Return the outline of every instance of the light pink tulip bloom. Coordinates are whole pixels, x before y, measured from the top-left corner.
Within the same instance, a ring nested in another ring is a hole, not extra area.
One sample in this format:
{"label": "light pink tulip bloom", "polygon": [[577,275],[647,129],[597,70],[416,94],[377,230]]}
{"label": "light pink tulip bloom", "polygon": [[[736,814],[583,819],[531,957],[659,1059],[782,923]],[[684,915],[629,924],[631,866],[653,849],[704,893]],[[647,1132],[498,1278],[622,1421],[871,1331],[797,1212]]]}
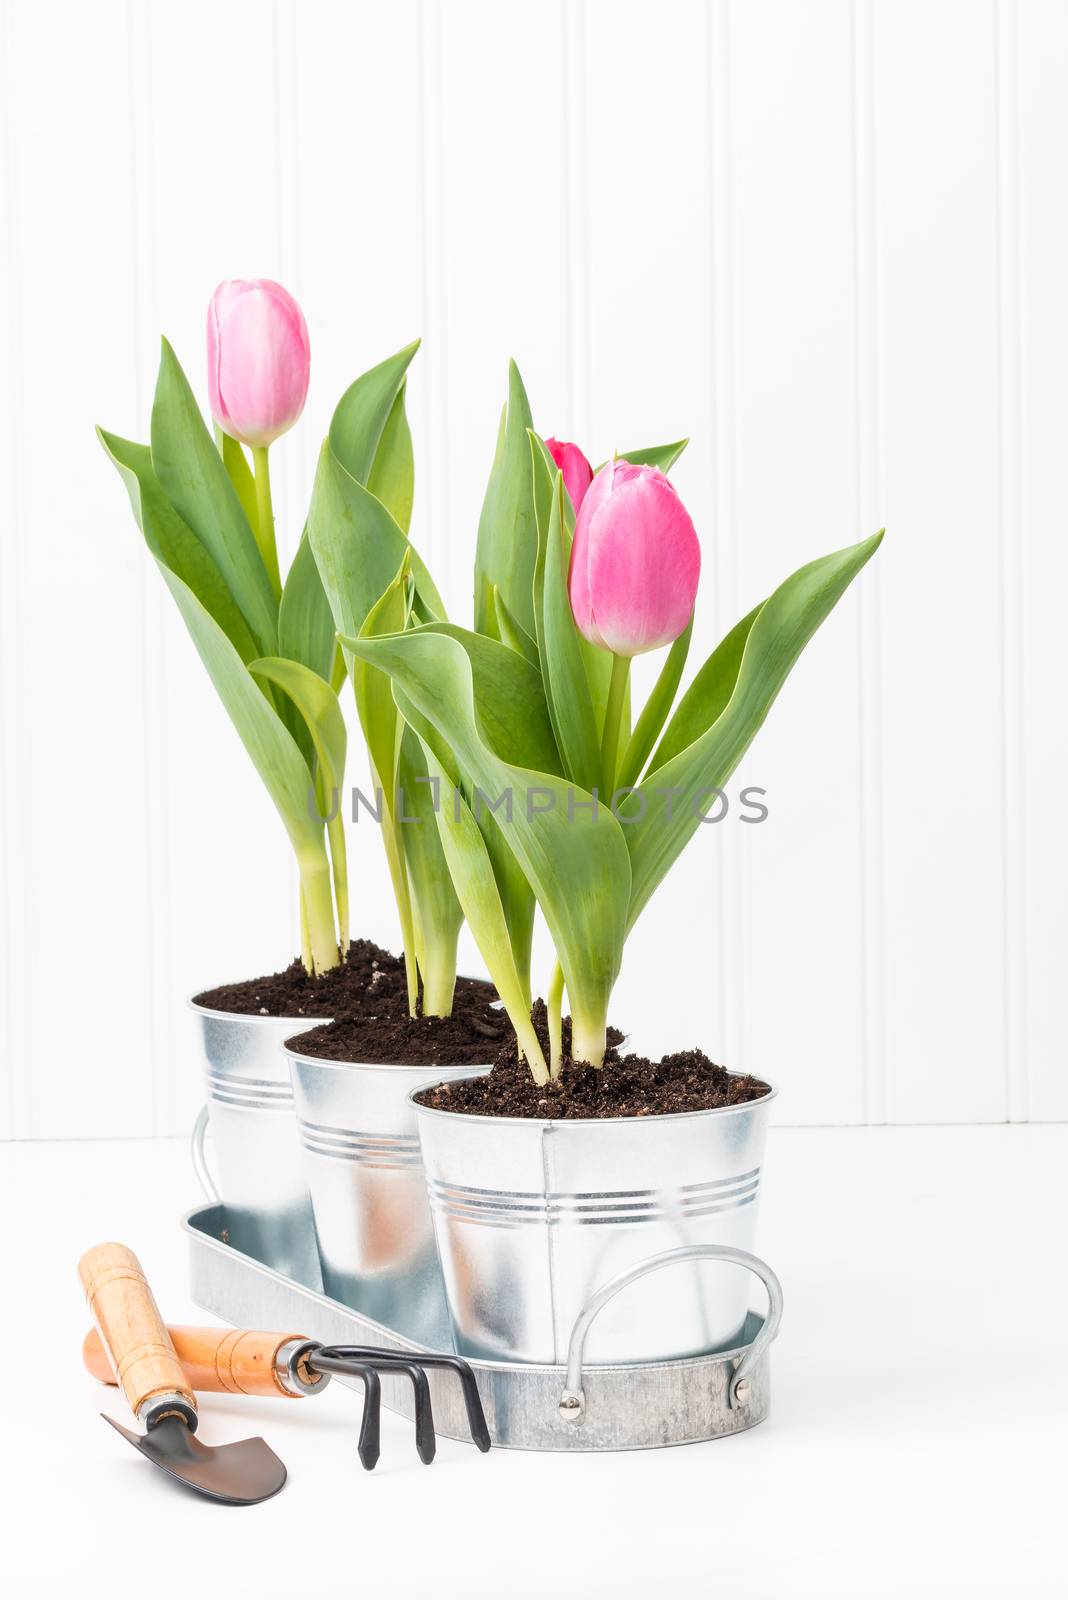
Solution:
{"label": "light pink tulip bloom", "polygon": [[307,326],[298,304],[282,286],[268,279],[236,280],[221,282],[212,297],[207,316],[207,350],[210,407],[216,423],[226,434],[253,448],[268,446],[296,422],[304,407],[309,382],[310,350]]}
{"label": "light pink tulip bloom", "polygon": [[593,470],[582,450],[574,443],[548,438],[545,442],[546,447],[556,465],[562,472],[564,483],[576,514],[593,479]]}
{"label": "light pink tulip bloom", "polygon": [[578,630],[593,644],[628,658],[673,642],[685,629],[693,612],[700,572],[700,548],[693,523],[670,481],[656,468],[619,460],[605,465],[595,476],[577,515],[569,572],[569,595]]}

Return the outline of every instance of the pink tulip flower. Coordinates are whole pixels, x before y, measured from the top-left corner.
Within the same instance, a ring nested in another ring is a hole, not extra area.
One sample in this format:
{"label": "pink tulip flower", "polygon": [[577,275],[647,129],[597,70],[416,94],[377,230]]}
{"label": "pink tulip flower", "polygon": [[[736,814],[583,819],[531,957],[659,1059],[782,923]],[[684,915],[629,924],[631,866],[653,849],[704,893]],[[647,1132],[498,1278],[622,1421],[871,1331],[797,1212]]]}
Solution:
{"label": "pink tulip flower", "polygon": [[633,657],[674,641],[685,629],[693,612],[700,571],[700,549],[693,523],[670,481],[656,468],[619,460],[605,465],[594,478],[577,516],[569,572],[569,596],[577,626],[587,640],[622,657]]}
{"label": "pink tulip flower", "polygon": [[593,479],[593,470],[582,450],[574,443],[547,438],[545,444],[555,464],[562,472],[564,483],[576,514]]}
{"label": "pink tulip flower", "polygon": [[268,279],[236,280],[221,282],[210,301],[207,322],[207,347],[210,408],[217,424],[226,434],[253,448],[266,448],[297,421],[303,409],[309,385],[310,349],[306,323],[298,304],[282,286]]}

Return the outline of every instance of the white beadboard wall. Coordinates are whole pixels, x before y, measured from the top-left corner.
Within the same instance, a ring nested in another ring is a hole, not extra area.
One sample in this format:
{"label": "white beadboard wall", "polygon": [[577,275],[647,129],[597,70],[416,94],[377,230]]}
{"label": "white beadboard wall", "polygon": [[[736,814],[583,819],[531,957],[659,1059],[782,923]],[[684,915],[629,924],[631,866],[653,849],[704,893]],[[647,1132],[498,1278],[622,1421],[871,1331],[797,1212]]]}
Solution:
{"label": "white beadboard wall", "polygon": [[[705,572],[693,661],[792,568],[886,524],[886,545],[802,659],[736,781],[767,788],[770,820],[703,829],[633,935],[615,1010],[647,1049],[702,1043],[718,1058],[778,1081],[780,1122],[1050,1121],[1068,1117],[1063,995],[1068,899],[1061,810],[1068,785],[1062,607],[1068,572],[1068,201],[1068,5],[1050,0],[382,0],[4,0],[3,9],[3,526],[0,541],[2,1041],[9,1091],[0,1104],[0,1137],[41,1138],[185,1132],[199,1097],[183,997],[197,987],[282,964],[296,943],[286,841],[141,546],[91,424],[145,437],[160,330],[171,338],[203,395],[203,308],[220,277],[276,275],[299,295],[312,331],[314,380],[303,424],[275,450],[279,516],[292,549],[332,404],[353,375],[421,332],[409,394],[418,456],[416,537],[460,616],[509,355],[521,364],[541,431],[579,440],[595,458],[635,443],[691,435],[676,479],[703,536]],[[381,846],[366,822],[351,833],[357,930],[396,944]],[[350,779],[367,782],[358,744]]]}

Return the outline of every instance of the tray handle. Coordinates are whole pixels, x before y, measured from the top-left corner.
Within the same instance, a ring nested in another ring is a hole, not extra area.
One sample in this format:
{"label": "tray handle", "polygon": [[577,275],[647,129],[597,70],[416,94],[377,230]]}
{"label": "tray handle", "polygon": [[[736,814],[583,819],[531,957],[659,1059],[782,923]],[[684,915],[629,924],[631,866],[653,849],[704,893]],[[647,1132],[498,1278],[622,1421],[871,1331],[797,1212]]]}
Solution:
{"label": "tray handle", "polygon": [[559,1403],[560,1417],[567,1422],[578,1425],[584,1419],[586,1402],[582,1382],[583,1353],[590,1326],[603,1307],[623,1289],[650,1273],[677,1262],[706,1260],[728,1263],[746,1268],[760,1278],[768,1294],[768,1313],[755,1339],[744,1351],[731,1376],[727,1392],[728,1405],[732,1408],[745,1403],[749,1395],[749,1373],[776,1336],[781,1322],[783,1303],[781,1284],[772,1269],[758,1257],[729,1246],[695,1245],[671,1249],[648,1258],[608,1280],[587,1302],[574,1323],[568,1346],[566,1385]]}
{"label": "tray handle", "polygon": [[209,1108],[207,1104],[201,1107],[194,1124],[191,1137],[191,1158],[194,1172],[209,1203],[220,1204],[221,1198],[206,1159],[205,1143],[210,1117]]}

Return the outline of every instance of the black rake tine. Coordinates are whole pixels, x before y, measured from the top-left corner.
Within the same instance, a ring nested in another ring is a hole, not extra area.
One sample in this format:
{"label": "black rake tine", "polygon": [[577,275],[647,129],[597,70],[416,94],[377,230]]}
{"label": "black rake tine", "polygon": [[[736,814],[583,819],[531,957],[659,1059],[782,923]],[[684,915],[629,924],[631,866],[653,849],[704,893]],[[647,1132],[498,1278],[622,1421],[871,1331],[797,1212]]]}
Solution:
{"label": "black rake tine", "polygon": [[371,1364],[355,1358],[339,1358],[333,1349],[319,1348],[311,1358],[314,1368],[324,1372],[333,1372],[360,1377],[364,1385],[364,1406],[357,1449],[362,1464],[367,1471],[373,1470],[379,1460],[381,1448],[380,1440],[381,1385],[378,1373]]}
{"label": "black rake tine", "polygon": [[378,1373],[372,1368],[357,1369],[365,1384],[365,1401],[357,1449],[362,1465],[370,1472],[377,1464],[381,1451],[380,1434],[381,1389]]}
{"label": "black rake tine", "polygon": [[328,1347],[327,1358],[367,1363],[377,1371],[395,1375],[407,1375],[412,1383],[413,1391],[417,1453],[424,1464],[431,1464],[436,1454],[436,1438],[429,1385],[422,1367],[422,1357],[414,1358],[399,1352],[380,1351],[373,1348],[340,1345]]}
{"label": "black rake tine", "polygon": [[418,1455],[423,1464],[429,1465],[433,1462],[436,1452],[436,1440],[429,1383],[421,1366],[415,1362],[380,1362],[376,1356],[371,1362],[380,1371],[405,1372],[411,1379],[413,1386],[416,1443]]}
{"label": "black rake tine", "polygon": [[[479,1391],[473,1371],[468,1362],[461,1357],[441,1354],[420,1354],[416,1359],[421,1367],[439,1368],[455,1372],[460,1379],[472,1440],[480,1451],[487,1452],[492,1446]],[[372,1359],[372,1351],[361,1348],[361,1355]],[[379,1357],[374,1356],[376,1363]]]}
{"label": "black rake tine", "polygon": [[354,1358],[373,1361],[377,1364],[385,1362],[405,1363],[413,1361],[424,1367],[437,1367],[455,1372],[461,1382],[472,1440],[481,1452],[488,1452],[491,1447],[491,1440],[480,1395],[474,1373],[470,1365],[464,1358],[454,1355],[431,1353],[409,1355],[362,1346],[339,1346],[331,1348],[349,1350]]}
{"label": "black rake tine", "polygon": [[491,1440],[480,1395],[474,1373],[468,1362],[461,1357],[445,1355],[434,1355],[419,1358],[423,1366],[434,1366],[454,1371],[460,1379],[472,1440],[481,1452],[488,1452],[491,1447]]}

